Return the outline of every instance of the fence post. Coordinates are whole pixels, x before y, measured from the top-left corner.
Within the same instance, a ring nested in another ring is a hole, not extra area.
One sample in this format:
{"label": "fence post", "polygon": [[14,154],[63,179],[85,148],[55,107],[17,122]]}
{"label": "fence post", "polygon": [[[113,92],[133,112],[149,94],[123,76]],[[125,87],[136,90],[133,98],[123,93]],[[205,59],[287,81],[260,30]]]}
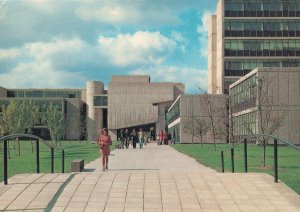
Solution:
{"label": "fence post", "polygon": [[231,161],[232,169],[232,173],[234,173],[234,148],[231,148]]}
{"label": "fence post", "polygon": [[37,170],[37,173],[40,173],[40,163],[39,150],[40,152],[39,145],[39,140],[40,139],[36,140],[36,162],[37,168],[36,166]]}
{"label": "fence post", "polygon": [[51,147],[51,173],[54,173],[54,149],[55,148]]}
{"label": "fence post", "polygon": [[248,170],[247,157],[247,139],[244,139],[244,161],[245,171],[247,174]]}
{"label": "fence post", "polygon": [[7,159],[7,140],[4,140],[4,185],[7,185],[8,183],[8,174]]}
{"label": "fence post", "polygon": [[65,163],[64,158],[64,150],[62,150],[62,173],[64,173],[64,161]]}
{"label": "fence post", "polygon": [[221,151],[221,161],[222,169],[222,173],[224,173],[224,153],[225,152]]}
{"label": "fence post", "polygon": [[278,182],[278,150],[277,139],[274,139],[274,180],[277,184]]}

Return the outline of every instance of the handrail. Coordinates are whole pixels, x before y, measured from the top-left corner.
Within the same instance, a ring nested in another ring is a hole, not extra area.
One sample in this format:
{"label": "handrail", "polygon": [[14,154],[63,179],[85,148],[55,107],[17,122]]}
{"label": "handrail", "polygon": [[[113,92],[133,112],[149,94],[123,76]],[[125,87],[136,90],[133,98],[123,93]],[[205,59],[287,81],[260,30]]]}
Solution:
{"label": "handrail", "polygon": [[30,138],[41,141],[43,143],[50,148],[54,148],[52,149],[59,151],[65,150],[62,148],[56,147],[50,144],[50,143],[35,135],[29,134],[10,134],[12,135],[7,135],[0,138],[0,142],[4,142],[2,141],[14,138],[18,138],[21,137]]}
{"label": "handrail", "polygon": [[36,163],[37,173],[41,172],[40,171],[40,167],[39,144],[41,142],[51,149],[51,173],[54,173],[54,150],[59,151],[61,151],[62,155],[62,173],[64,173],[64,161],[65,159],[64,154],[64,150],[63,148],[59,148],[52,145],[41,138],[37,136],[29,134],[13,134],[5,136],[4,136],[0,138],[0,142],[4,142],[4,149],[3,147],[4,155],[4,184],[7,185],[8,176],[8,172],[7,153],[8,150],[7,145],[7,140],[9,139],[22,137],[20,138],[30,138],[36,140]]}
{"label": "handrail", "polygon": [[231,147],[230,150],[222,150],[221,153],[221,161],[222,171],[224,174],[224,152],[230,151],[231,153],[231,159],[232,171],[234,174],[234,148],[239,145],[239,144],[244,143],[244,160],[245,172],[248,172],[247,151],[247,139],[263,137],[271,138],[274,139],[274,181],[278,183],[278,141],[279,141],[296,150],[300,151],[300,146],[295,145],[284,139],[273,135],[263,134],[253,134],[244,136],[243,137],[244,140]]}

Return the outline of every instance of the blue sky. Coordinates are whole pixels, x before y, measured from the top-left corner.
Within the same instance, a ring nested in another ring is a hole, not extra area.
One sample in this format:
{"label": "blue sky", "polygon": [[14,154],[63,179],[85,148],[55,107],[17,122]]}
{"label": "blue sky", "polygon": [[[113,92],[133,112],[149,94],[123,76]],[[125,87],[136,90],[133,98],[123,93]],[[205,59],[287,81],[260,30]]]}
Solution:
{"label": "blue sky", "polygon": [[214,12],[218,0],[77,0],[68,1],[56,0],[0,0],[0,86],[10,88],[84,88],[87,80],[101,80],[107,85],[112,75],[143,74],[151,75],[151,81],[160,82],[172,81],[186,83],[186,93],[197,93],[197,85],[206,88],[207,84],[207,30],[206,25],[209,15]]}

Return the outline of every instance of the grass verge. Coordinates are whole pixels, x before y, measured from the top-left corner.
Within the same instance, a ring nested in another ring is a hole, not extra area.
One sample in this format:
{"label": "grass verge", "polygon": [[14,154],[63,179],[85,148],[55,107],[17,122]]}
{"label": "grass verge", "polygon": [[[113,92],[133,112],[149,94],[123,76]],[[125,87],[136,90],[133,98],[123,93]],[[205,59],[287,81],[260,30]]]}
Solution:
{"label": "grass verge", "polygon": [[[230,144],[217,144],[217,149],[215,152],[213,144],[203,144],[202,146],[199,144],[180,144],[173,146],[176,150],[190,156],[190,157],[194,158],[203,165],[208,166],[220,172],[221,170],[221,150],[226,150],[224,156],[225,172],[231,172]],[[296,150],[286,146],[279,146],[278,150],[279,178],[282,181],[299,194],[300,194],[300,152]],[[253,144],[248,144],[248,172],[254,172],[267,173],[274,176],[274,158],[273,156],[274,150],[273,146],[268,146],[266,153],[266,167],[262,167],[263,157],[263,147]],[[238,145],[235,149],[235,172],[244,172],[244,152],[243,145]]]}

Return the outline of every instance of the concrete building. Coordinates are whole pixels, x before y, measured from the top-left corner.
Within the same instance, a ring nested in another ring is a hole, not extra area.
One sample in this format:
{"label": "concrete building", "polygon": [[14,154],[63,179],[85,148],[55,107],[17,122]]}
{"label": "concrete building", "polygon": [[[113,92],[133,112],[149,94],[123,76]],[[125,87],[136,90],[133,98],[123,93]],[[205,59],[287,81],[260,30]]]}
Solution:
{"label": "concrete building", "polygon": [[[184,85],[180,83],[154,83],[150,82],[150,76],[113,76],[107,90],[104,89],[104,84],[99,81],[88,81],[85,89],[8,89],[0,87],[0,105],[8,104],[10,99],[19,100],[31,99],[41,106],[52,103],[58,105],[64,115],[66,120],[73,120],[69,129],[65,135],[66,139],[81,139],[96,140],[99,133],[99,129],[106,127],[109,129],[113,139],[117,139],[118,130],[122,128],[144,128],[144,130],[160,131],[166,129],[165,116],[166,112],[169,107],[178,96],[184,92]],[[34,133],[44,138],[49,139],[49,131],[43,126],[36,126]]]}
{"label": "concrete building", "polygon": [[206,94],[193,95],[186,95],[184,94],[179,96],[169,109],[167,115],[168,129],[172,134],[175,129],[176,139],[176,143],[200,143],[201,139],[197,130],[199,130],[199,120],[210,128],[207,133],[204,133],[202,143],[213,143],[213,136],[211,128],[211,119],[209,115],[209,110],[211,110],[215,128],[218,129],[218,133],[215,134],[217,143],[223,143],[227,142],[227,107],[228,95],[222,95],[211,94],[205,95]]}
{"label": "concrete building", "polygon": [[[258,133],[273,134],[290,141],[296,144],[300,144],[300,68],[257,68],[238,80],[230,86],[230,96],[232,113],[233,133],[235,137],[240,137],[254,133]],[[281,122],[278,128],[274,127],[279,120]],[[264,128],[264,132],[261,130],[261,122]],[[258,106],[263,109],[259,110],[258,111]],[[274,133],[273,129],[277,129]]]}
{"label": "concrete building", "polygon": [[180,83],[150,83],[150,76],[113,76],[108,88],[108,126],[114,138],[116,138],[119,129],[124,128],[134,128],[138,129],[141,127],[148,131],[151,127],[156,132],[166,129],[165,116],[168,109],[176,98],[181,94],[184,93],[184,85]]}
{"label": "concrete building", "polygon": [[220,0],[217,6],[216,14],[211,17],[208,27],[208,92],[214,94],[228,93],[228,86],[257,67],[300,67],[300,0],[278,0],[274,1],[258,0],[253,1],[245,0]]}

